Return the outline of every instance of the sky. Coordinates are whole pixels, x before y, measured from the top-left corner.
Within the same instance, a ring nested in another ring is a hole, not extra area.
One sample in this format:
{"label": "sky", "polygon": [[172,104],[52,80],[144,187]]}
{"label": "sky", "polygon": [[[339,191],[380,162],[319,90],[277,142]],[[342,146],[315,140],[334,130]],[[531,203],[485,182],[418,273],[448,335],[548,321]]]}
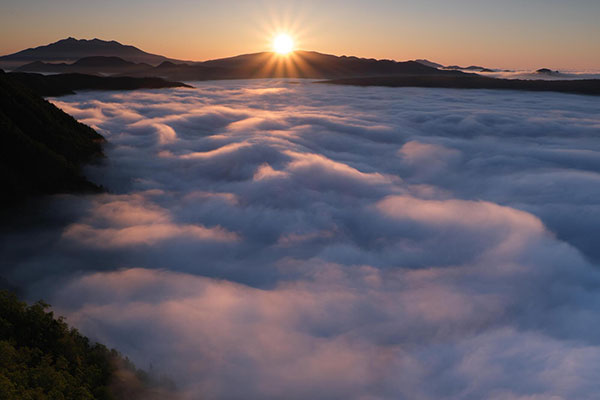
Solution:
{"label": "sky", "polygon": [[600,228],[600,104],[594,96],[542,92],[332,86],[294,80],[194,82],[195,88],[81,93],[49,100],[107,138],[106,159],[85,169],[86,177],[110,190],[102,194],[53,196],[27,218],[16,217],[0,240],[2,275],[21,289],[25,300],[43,299],[85,335],[123,353],[142,368],[168,374],[188,399],[391,399],[594,400],[599,394],[600,339],[595,328],[600,325],[600,249],[597,244]]}
{"label": "sky", "polygon": [[444,64],[477,65],[493,68],[529,69],[542,67],[570,70],[600,70],[600,3],[596,0],[506,0],[502,1],[480,0],[429,0],[413,1],[391,0],[271,1],[223,0],[219,1],[163,0],[102,1],[76,0],[3,0],[0,5],[0,54],[8,54],[27,48],[46,44],[71,36],[84,39],[100,38],[134,45],[146,51],[174,58],[198,61],[261,51],[271,50],[271,39],[277,31],[291,32],[299,48],[333,54],[401,60],[424,58]]}

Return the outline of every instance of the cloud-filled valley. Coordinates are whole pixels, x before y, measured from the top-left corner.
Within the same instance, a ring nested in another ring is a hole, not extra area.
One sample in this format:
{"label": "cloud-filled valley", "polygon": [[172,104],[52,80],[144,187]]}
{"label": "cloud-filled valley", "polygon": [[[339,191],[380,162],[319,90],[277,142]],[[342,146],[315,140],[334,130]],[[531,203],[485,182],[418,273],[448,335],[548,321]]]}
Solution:
{"label": "cloud-filled valley", "polygon": [[198,82],[194,88],[124,92],[85,92],[52,100],[54,104],[107,137],[106,160],[86,168],[86,176],[109,189],[107,193],[86,196],[60,195],[48,200],[47,215],[37,216],[46,224],[25,224],[3,235],[4,275],[31,299],[43,298],[85,334],[121,351],[143,369],[149,365],[172,376],[185,398],[528,399],[593,399],[599,391],[600,343],[595,327],[600,323],[600,247],[600,104],[593,96],[503,91],[400,88],[363,88],[315,84],[300,80]]}

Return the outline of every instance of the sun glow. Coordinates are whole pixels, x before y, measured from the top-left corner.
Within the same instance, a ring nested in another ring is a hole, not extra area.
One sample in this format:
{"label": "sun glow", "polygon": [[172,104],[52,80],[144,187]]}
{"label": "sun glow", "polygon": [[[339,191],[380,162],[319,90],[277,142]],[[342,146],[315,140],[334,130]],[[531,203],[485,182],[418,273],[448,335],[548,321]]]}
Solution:
{"label": "sun glow", "polygon": [[294,42],[292,38],[287,34],[278,34],[275,38],[273,42],[273,48],[276,53],[283,55],[288,54],[294,50]]}

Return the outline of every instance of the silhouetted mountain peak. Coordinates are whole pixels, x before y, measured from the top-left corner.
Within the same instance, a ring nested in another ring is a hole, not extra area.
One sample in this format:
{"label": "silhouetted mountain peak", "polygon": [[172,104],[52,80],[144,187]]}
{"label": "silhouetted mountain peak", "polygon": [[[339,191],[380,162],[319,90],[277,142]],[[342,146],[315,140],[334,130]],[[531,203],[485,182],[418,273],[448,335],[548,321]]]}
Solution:
{"label": "silhouetted mountain peak", "polygon": [[165,61],[163,62],[156,67],[159,68],[168,68],[175,67],[177,64],[174,63],[169,61]]}
{"label": "silhouetted mountain peak", "polygon": [[438,69],[443,68],[445,68],[442,64],[436,63],[426,59],[418,59],[413,61],[429,67]]}
{"label": "silhouetted mountain peak", "polygon": [[[143,77],[158,76],[173,80],[236,79],[285,77],[294,78],[330,78],[372,76],[453,74],[451,71],[442,71],[415,61],[407,61],[401,62],[388,59],[361,58],[353,56],[339,56],[312,51],[298,50],[284,57],[272,52],[262,52],[193,63],[185,63],[146,53],[132,46],[123,45],[115,41],[106,41],[95,38],[91,40],[68,38],[48,45],[23,51],[9,56],[1,57],[0,61],[8,61],[28,60],[20,64],[17,70],[25,72],[106,74]],[[150,58],[152,61],[137,61]]]}
{"label": "silhouetted mountain peak", "polygon": [[164,61],[178,61],[169,59],[163,56],[145,52],[133,46],[128,45],[124,45],[114,40],[107,41],[96,38],[89,40],[69,37],[50,44],[27,49],[16,53],[0,57],[0,65],[5,66],[7,68],[12,68],[36,61],[55,62],[74,62],[83,58],[99,56],[108,57],[118,57],[130,62],[141,63],[145,63],[157,65]]}
{"label": "silhouetted mountain peak", "polygon": [[557,75],[561,75],[560,71],[550,70],[552,69],[546,68],[541,68],[536,71],[536,74],[545,75],[551,75],[555,76]]}
{"label": "silhouetted mountain peak", "polygon": [[[266,78],[272,77],[321,78],[371,76],[407,75],[460,74],[460,72],[442,71],[426,66],[414,61],[407,61],[401,62],[387,59],[379,60],[371,58],[362,58],[351,56],[339,56],[312,51],[298,50],[284,57],[272,52],[246,54],[228,58],[207,61],[194,65],[208,67],[212,71],[205,71],[206,77],[198,76],[194,79]],[[189,80],[187,76],[177,75],[178,80]]]}

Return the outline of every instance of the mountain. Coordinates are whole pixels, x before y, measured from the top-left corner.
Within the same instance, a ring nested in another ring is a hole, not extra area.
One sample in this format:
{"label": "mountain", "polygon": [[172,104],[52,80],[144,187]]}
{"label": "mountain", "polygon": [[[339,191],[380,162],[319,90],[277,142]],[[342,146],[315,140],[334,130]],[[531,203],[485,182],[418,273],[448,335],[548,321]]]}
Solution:
{"label": "mountain", "polygon": [[392,75],[455,75],[463,73],[455,71],[443,71],[423,65],[415,61],[401,62],[332,55],[309,51],[296,51],[289,55],[283,56],[270,52],[266,52],[242,55],[234,57],[211,60],[203,62],[178,64],[166,61],[157,66],[143,70],[131,71],[123,71],[120,75],[143,76],[159,76],[167,79],[184,81],[205,80],[231,79],[274,78],[301,78],[324,79]]}
{"label": "mountain", "polygon": [[253,78],[276,78],[280,77],[326,79],[388,75],[428,75],[449,73],[437,69],[439,64],[426,65],[422,62],[411,61],[403,62],[331,55],[308,51],[296,51],[287,56],[283,56],[269,52],[263,52],[201,62],[185,62],[147,53],[133,46],[124,45],[114,41],[94,40],[80,40],[69,38],[51,44],[0,57],[0,69],[3,65],[19,71],[50,73],[77,73],[145,77],[157,76],[172,80],[246,79]]}
{"label": "mountain", "polygon": [[98,187],[85,179],[80,172],[81,165],[102,154],[103,137],[87,126],[82,124],[0,70],[0,184],[3,194],[0,198],[0,204],[4,205],[13,204],[26,197],[32,195],[79,191],[98,191]]}
{"label": "mountain", "polygon": [[70,37],[50,44],[20,51],[16,53],[0,57],[0,68],[9,69],[13,69],[25,64],[36,61],[51,62],[73,62],[83,58],[95,56],[119,57],[127,61],[138,63],[145,63],[153,65],[157,65],[164,61],[168,61],[179,62],[179,60],[170,59],[166,57],[145,52],[133,46],[128,45],[124,45],[116,41],[106,41],[98,39],[87,40]]}
{"label": "mountain", "polygon": [[415,61],[429,67],[446,70],[466,71],[473,72],[497,72],[496,70],[474,65],[466,67],[462,67],[457,65],[446,66],[424,59],[419,59]]}
{"label": "mountain", "polygon": [[400,62],[389,60],[381,60],[324,54],[311,51],[296,51],[287,56],[281,56],[274,53],[267,52],[244,55],[228,58],[212,60],[201,63],[202,66],[218,69],[224,72],[226,76],[241,78],[289,77],[296,78],[312,78],[316,79],[342,77],[376,76],[385,75],[434,75],[447,73],[414,61]]}
{"label": "mountain", "polygon": [[14,71],[19,72],[27,72],[76,74],[122,76],[151,77],[163,76],[172,79],[191,80],[198,76],[202,76],[208,74],[214,74],[214,68],[204,67],[199,63],[189,64],[182,63],[178,64],[166,60],[156,67],[146,63],[136,63],[128,61],[118,57],[96,56],[83,58],[73,63],[50,63],[39,61],[32,62],[21,66]]}
{"label": "mountain", "polygon": [[472,65],[474,66],[463,67],[456,65],[451,65],[453,66],[450,66],[442,67],[447,70],[458,70],[462,71],[479,72],[497,72],[493,70],[488,68]]}
{"label": "mountain", "polygon": [[446,68],[441,64],[440,64],[430,61],[426,59],[416,59],[418,60],[414,60],[414,61],[426,66],[439,69]]}
{"label": "mountain", "polygon": [[[92,56],[79,59],[73,63],[52,63],[37,61],[23,65],[15,69],[15,71],[26,72],[58,73],[108,74],[121,74],[132,73],[149,70],[152,66],[146,63],[134,63],[115,56]],[[171,63],[166,60],[165,63]]]}

